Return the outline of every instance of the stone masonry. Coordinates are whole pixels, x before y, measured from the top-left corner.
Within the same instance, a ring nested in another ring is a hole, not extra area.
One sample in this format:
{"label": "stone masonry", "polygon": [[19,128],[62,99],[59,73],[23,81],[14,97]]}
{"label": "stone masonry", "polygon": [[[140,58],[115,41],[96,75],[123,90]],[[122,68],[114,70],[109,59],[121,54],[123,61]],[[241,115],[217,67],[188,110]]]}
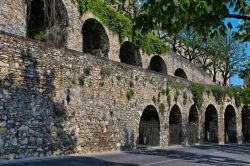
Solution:
{"label": "stone masonry", "polygon": [[[173,108],[178,108],[181,113],[181,145],[188,145],[187,127],[189,116],[189,112],[194,104],[191,93],[188,87],[191,81],[196,81],[206,84],[212,84],[211,77],[187,61],[171,52],[161,56],[167,67],[167,73],[162,74],[148,70],[151,58],[156,55],[147,55],[140,50],[143,68],[120,63],[119,53],[121,45],[118,35],[104,26],[109,40],[110,51],[107,59],[102,58],[88,54],[82,52],[83,41],[82,32],[83,23],[91,17],[100,22],[92,13],[86,12],[82,17],[78,11],[77,3],[73,0],[62,0],[67,10],[69,22],[67,29],[68,36],[67,48],[58,48],[52,47],[45,43],[26,38],[26,28],[27,6],[25,0],[0,0],[0,113],[0,157],[15,158],[51,156],[122,150],[139,147],[139,128],[144,110],[149,106],[156,109],[160,126],[160,147],[169,146],[169,118]],[[205,131],[206,108],[213,108],[218,121],[216,125],[211,126],[220,144],[225,143],[225,110],[229,105],[235,113],[235,130],[235,136],[238,143],[242,143],[242,130],[241,114],[242,108],[235,107],[235,101],[227,96],[222,105],[218,104],[210,91],[206,90],[202,107],[198,111],[198,126],[197,143],[204,143],[208,134]],[[184,69],[188,79],[179,78],[174,76],[175,70],[179,68]],[[167,95],[165,89],[170,89]]]}
{"label": "stone masonry", "polygon": [[[1,32],[0,37],[0,79],[0,155],[13,158],[36,156],[44,156],[121,150],[125,148],[134,148],[138,146],[138,131],[140,118],[145,108],[149,105],[155,106],[160,118],[160,146],[164,147],[168,146],[168,118],[172,107],[176,105],[181,109],[183,130],[187,122],[190,108],[193,104],[192,95],[188,88],[189,81],[170,76],[166,76],[161,74],[124,64],[66,49],[60,49],[47,46],[45,44],[21,37]],[[204,92],[204,104],[198,112],[199,116],[199,143],[204,142],[204,127],[205,111],[208,105],[212,104],[216,108],[218,115],[218,133],[219,143],[224,143],[224,114],[226,106],[231,105],[235,108],[237,128],[237,140],[241,143],[241,111],[235,105],[234,101],[227,97],[223,105],[219,105],[211,94]],[[168,87],[170,88],[170,100],[161,92]],[[165,111],[158,112],[160,103],[165,104]],[[184,132],[182,144],[186,144],[186,137]],[[133,95],[129,98],[127,94],[133,90]],[[183,96],[184,91],[187,95],[186,100]],[[175,97],[178,91],[179,96]]]}

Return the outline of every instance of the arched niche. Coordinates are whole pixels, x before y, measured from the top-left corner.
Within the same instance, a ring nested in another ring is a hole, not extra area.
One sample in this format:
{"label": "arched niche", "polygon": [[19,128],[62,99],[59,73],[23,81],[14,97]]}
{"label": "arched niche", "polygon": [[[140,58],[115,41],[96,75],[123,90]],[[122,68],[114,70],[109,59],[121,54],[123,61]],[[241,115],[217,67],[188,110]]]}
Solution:
{"label": "arched niche", "polygon": [[216,109],[213,105],[209,105],[206,109],[205,116],[205,131],[204,129],[205,133],[205,142],[212,143],[218,143],[218,114]]}
{"label": "arched niche", "polygon": [[146,107],[140,119],[139,128],[139,144],[142,145],[155,146],[159,146],[160,142],[160,122],[158,113],[155,107],[151,105],[150,105]]}
{"label": "arched niche", "polygon": [[158,72],[163,74],[167,74],[167,67],[165,62],[160,56],[156,55],[157,56],[152,57],[150,63],[149,69],[153,71]]}
{"label": "arched niche", "polygon": [[105,29],[101,23],[95,19],[91,18],[85,21],[83,27],[82,26],[83,45],[83,52],[88,53],[90,53],[100,57],[103,57],[108,58],[108,54],[110,49],[110,45],[108,36]]}
{"label": "arched niche", "polygon": [[182,143],[182,120],[181,109],[180,111],[179,106],[175,105],[174,105],[171,110],[170,112],[169,119],[169,145],[177,145]]}
{"label": "arched niche", "polygon": [[187,76],[184,70],[180,68],[179,68],[175,71],[174,75],[178,77],[180,77],[186,79],[187,79]]}
{"label": "arched niche", "polygon": [[226,108],[224,116],[224,123],[225,135],[224,133],[225,137],[225,143],[237,143],[237,137],[236,120],[236,115],[234,107],[232,105],[228,105]]}
{"label": "arched niche", "polygon": [[67,11],[64,4],[61,0],[31,0],[33,1],[28,1],[27,14],[27,37],[46,42],[58,47],[62,47],[66,45],[67,37],[68,15]]}
{"label": "arched niche", "polygon": [[244,106],[242,109],[242,130],[243,138],[243,142],[248,143],[250,142],[250,108],[248,106]]}
{"label": "arched niche", "polygon": [[198,141],[199,129],[199,117],[197,107],[196,105],[192,105],[189,112],[187,128],[187,132],[188,144],[190,144],[191,145],[200,142]]}
{"label": "arched niche", "polygon": [[120,61],[123,63],[129,64],[134,66],[138,66],[142,67],[142,61],[139,49],[132,43],[128,41],[125,41],[121,46],[120,51],[119,58],[120,56]]}

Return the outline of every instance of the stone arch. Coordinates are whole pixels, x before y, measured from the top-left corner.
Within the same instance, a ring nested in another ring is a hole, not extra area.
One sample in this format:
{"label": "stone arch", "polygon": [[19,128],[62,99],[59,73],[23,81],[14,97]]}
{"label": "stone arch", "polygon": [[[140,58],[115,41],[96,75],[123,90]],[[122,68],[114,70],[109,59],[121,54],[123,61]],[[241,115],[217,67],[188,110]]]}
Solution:
{"label": "stone arch", "polygon": [[228,105],[226,108],[224,115],[224,121],[225,129],[224,127],[225,131],[224,133],[225,137],[225,143],[237,143],[237,135],[236,114],[234,107],[232,105]]}
{"label": "stone arch", "polygon": [[171,110],[170,112],[169,119],[169,145],[174,145],[183,143],[182,142],[182,116],[181,111],[178,105],[174,105]]}
{"label": "stone arch", "polygon": [[142,61],[139,49],[132,43],[128,41],[125,41],[121,46],[120,51],[119,58],[120,56],[120,61],[123,63],[129,64],[134,66],[138,66],[142,67]]}
{"label": "stone arch", "polygon": [[163,74],[167,74],[167,67],[165,61],[158,55],[156,55],[152,57],[150,63],[149,69],[153,71],[155,71]]}
{"label": "stone arch", "polygon": [[205,137],[205,142],[212,143],[218,143],[218,114],[216,109],[214,105],[210,104],[206,109],[205,116],[205,125],[204,123],[205,129],[205,135],[204,133]]}
{"label": "stone arch", "polygon": [[197,105],[192,105],[189,112],[187,128],[187,132],[188,144],[194,144],[200,142],[198,141],[199,139],[198,140],[199,132],[199,119],[198,110],[196,106]]}
{"label": "stone arch", "polygon": [[160,122],[158,113],[155,107],[151,105],[150,105],[146,107],[141,116],[139,126],[139,144],[142,145],[155,146],[159,146],[160,142]]}
{"label": "stone arch", "polygon": [[174,75],[178,77],[180,77],[186,79],[187,79],[187,76],[184,70],[180,68],[179,68],[175,71]]}
{"label": "stone arch", "polygon": [[242,128],[243,142],[245,142],[249,143],[250,141],[250,108],[248,106],[244,106],[242,109],[242,115],[241,113],[242,119]]}
{"label": "stone arch", "polygon": [[59,47],[64,46],[66,45],[67,37],[67,27],[69,23],[68,15],[67,10],[62,0],[55,0],[55,2],[55,4],[51,3],[54,2],[54,1],[44,0],[31,0],[33,1],[28,1],[27,14],[27,37],[28,37],[49,43]]}
{"label": "stone arch", "polygon": [[102,57],[108,58],[108,55],[110,48],[109,38],[105,29],[101,23],[95,19],[94,18],[90,18],[85,21],[83,27],[82,26],[83,45],[83,52],[87,53],[91,53],[97,56]]}

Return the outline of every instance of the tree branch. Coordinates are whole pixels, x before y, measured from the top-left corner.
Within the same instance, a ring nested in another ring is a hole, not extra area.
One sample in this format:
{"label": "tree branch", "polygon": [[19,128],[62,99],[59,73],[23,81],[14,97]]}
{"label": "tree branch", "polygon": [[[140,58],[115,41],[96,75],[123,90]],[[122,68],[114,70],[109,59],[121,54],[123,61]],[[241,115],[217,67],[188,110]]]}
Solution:
{"label": "tree branch", "polygon": [[246,20],[250,20],[250,16],[239,15],[235,14],[230,14],[226,17],[229,18],[233,18]]}

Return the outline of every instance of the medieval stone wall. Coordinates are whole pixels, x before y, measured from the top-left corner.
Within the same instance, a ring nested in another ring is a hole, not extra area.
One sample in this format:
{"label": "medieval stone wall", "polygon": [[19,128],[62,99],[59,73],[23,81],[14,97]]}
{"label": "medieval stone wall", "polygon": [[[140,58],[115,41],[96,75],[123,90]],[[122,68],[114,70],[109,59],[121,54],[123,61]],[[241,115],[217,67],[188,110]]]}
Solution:
{"label": "medieval stone wall", "polygon": [[25,0],[0,0],[0,30],[18,35],[22,36],[26,36],[26,16],[27,6]]}
{"label": "medieval stone wall", "polygon": [[[27,20],[27,3],[23,0],[1,0],[0,13],[0,30],[7,32],[25,37],[26,36]],[[90,12],[87,12],[82,15],[79,12],[78,6],[76,0],[62,0],[63,4],[64,4],[67,11],[67,18],[69,23],[67,27],[67,39],[66,46],[67,48],[82,52],[83,50],[83,42],[82,29],[85,21],[92,18],[100,22],[100,20]],[[212,80],[210,76],[204,72],[194,65],[190,63],[183,58],[174,53],[170,52],[163,55],[160,55],[164,60],[166,64],[168,72],[167,74],[173,76],[176,69],[181,68],[185,71],[188,77],[188,80],[198,81],[207,84],[212,84]],[[119,56],[121,45],[118,34],[115,33],[109,30],[107,27],[103,26],[106,32],[108,37],[109,48],[109,52],[108,59],[115,61],[120,62]],[[143,64],[143,68],[147,69],[149,65],[151,58],[155,55],[148,55],[141,51],[141,55]]]}
{"label": "medieval stone wall", "polygon": [[[188,88],[189,81],[124,64],[67,49],[61,49],[50,47],[43,43],[1,32],[0,37],[0,156],[14,158],[37,156],[44,156],[88,153],[93,152],[113,151],[137,147],[139,136],[139,125],[142,114],[145,108],[150,105],[157,109],[160,121],[160,147],[168,147],[169,139],[169,121],[170,111],[174,106],[178,106],[181,112],[182,126],[182,144],[187,144],[187,135],[186,128],[190,109],[193,104],[192,95]],[[224,111],[228,105],[232,105],[235,110],[237,127],[237,140],[241,143],[241,113],[235,105],[233,100],[227,97],[223,104],[218,104],[211,93],[205,92],[203,107],[198,110],[199,122],[198,143],[204,143],[204,130],[205,110],[211,104],[215,107],[218,115],[218,143],[224,143]],[[170,89],[167,95],[162,90]],[[165,109],[160,108],[163,103]]]}

